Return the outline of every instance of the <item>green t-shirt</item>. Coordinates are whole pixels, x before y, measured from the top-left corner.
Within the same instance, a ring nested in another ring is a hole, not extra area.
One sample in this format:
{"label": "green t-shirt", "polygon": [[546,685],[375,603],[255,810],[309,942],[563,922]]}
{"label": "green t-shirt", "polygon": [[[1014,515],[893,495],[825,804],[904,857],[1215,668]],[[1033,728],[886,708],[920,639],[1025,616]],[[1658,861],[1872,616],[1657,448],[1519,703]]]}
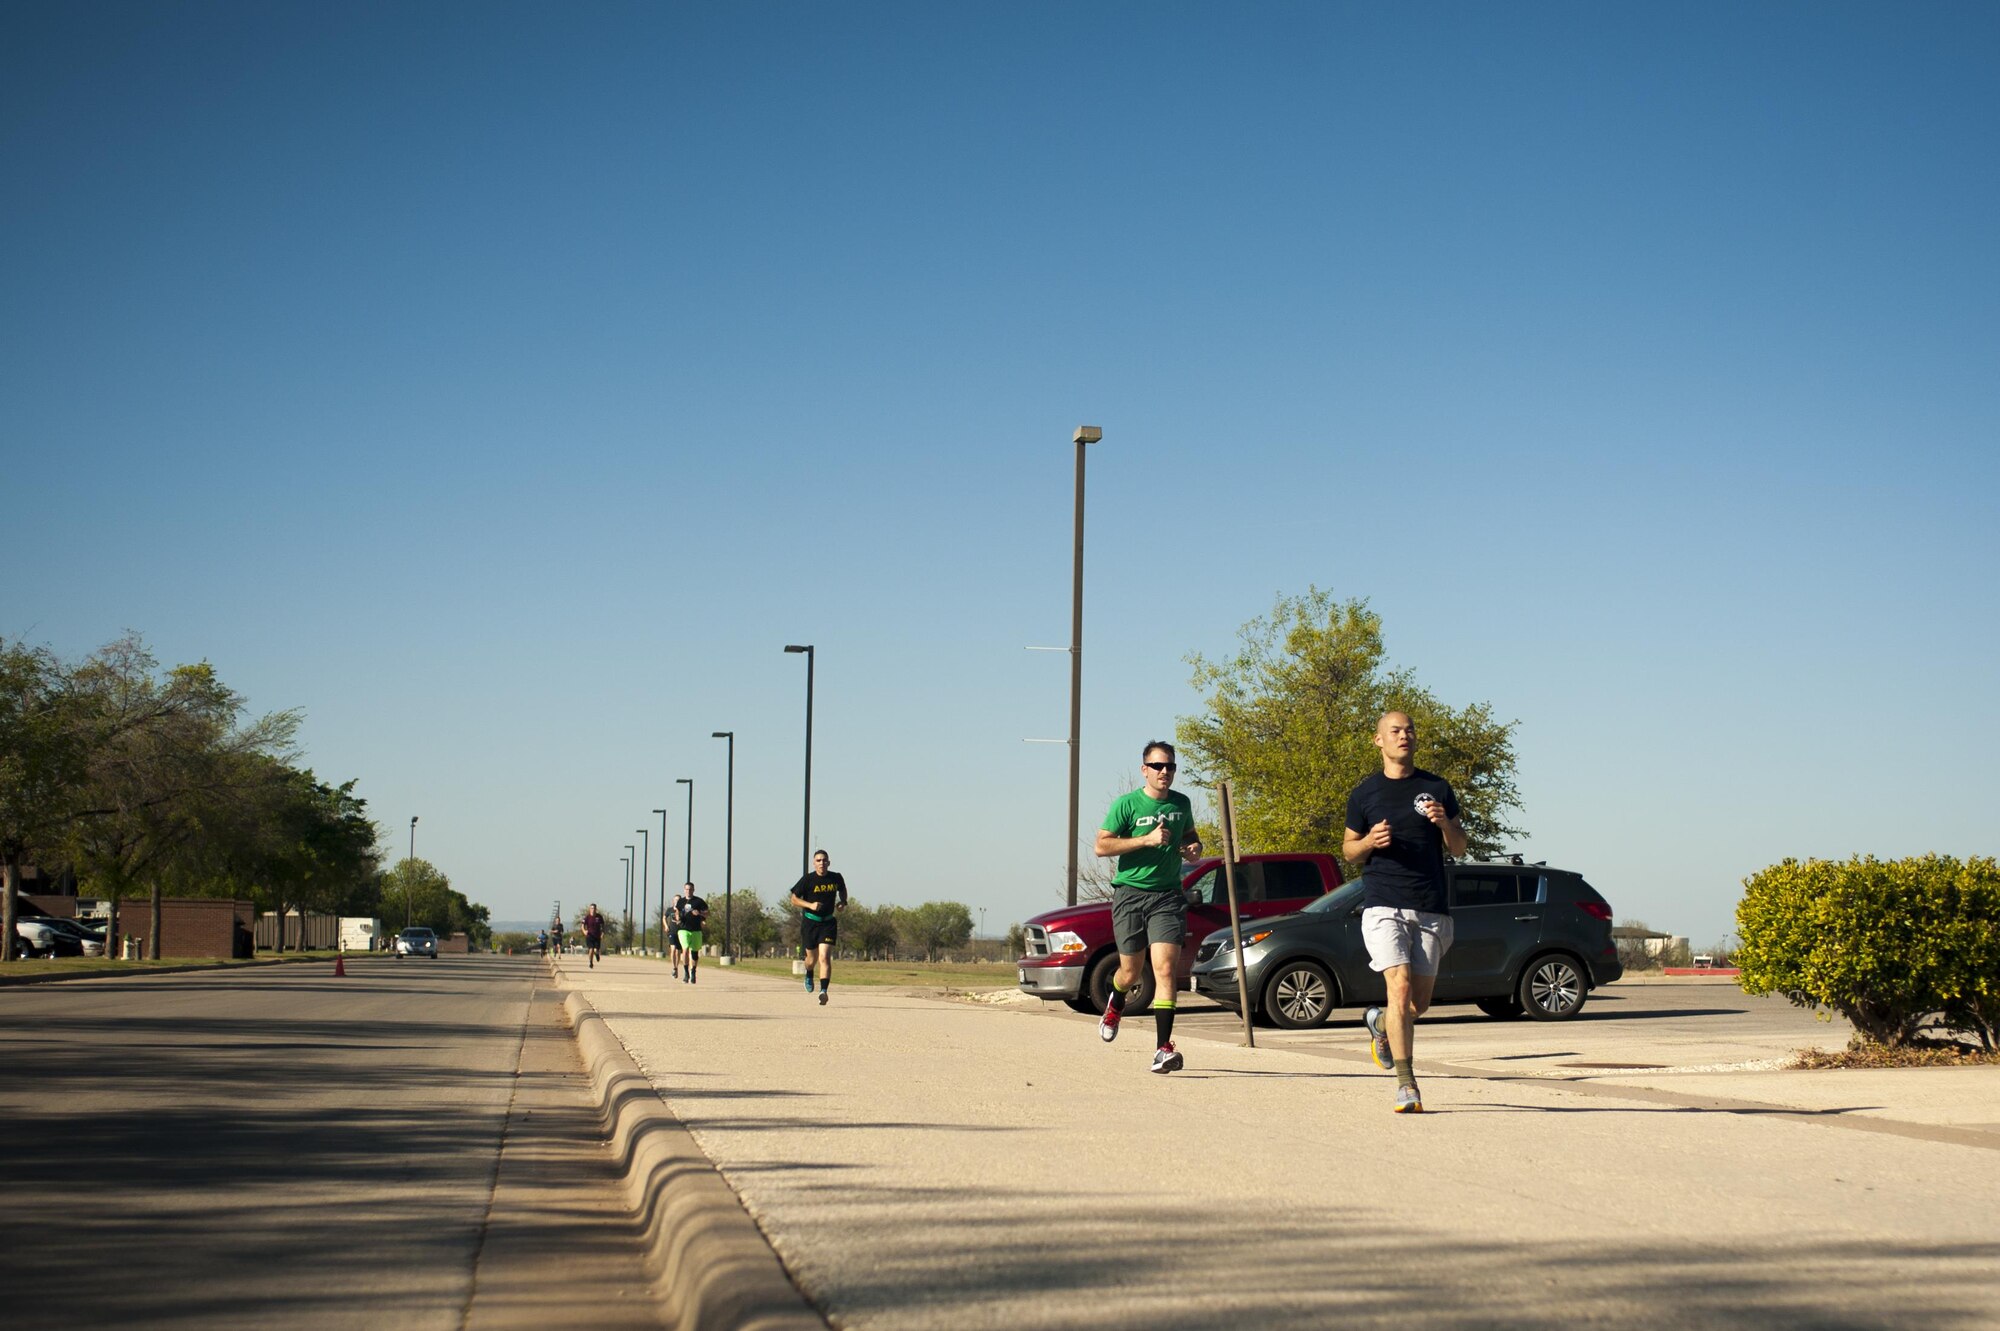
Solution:
{"label": "green t-shirt", "polygon": [[1155,892],[1178,888],[1181,881],[1183,861],[1179,847],[1195,829],[1190,800],[1182,793],[1170,790],[1165,801],[1156,801],[1140,788],[1115,800],[1100,827],[1118,839],[1148,835],[1161,820],[1167,824],[1170,835],[1166,845],[1138,849],[1119,856],[1113,883]]}

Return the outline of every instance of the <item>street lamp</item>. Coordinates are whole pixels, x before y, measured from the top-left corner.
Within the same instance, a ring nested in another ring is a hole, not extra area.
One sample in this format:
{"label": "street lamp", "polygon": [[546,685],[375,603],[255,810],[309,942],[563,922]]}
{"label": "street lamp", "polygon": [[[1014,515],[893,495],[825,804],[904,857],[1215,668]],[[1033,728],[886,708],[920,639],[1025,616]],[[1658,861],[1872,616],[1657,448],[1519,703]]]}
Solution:
{"label": "street lamp", "polygon": [[[420,817],[413,815],[410,820],[409,843],[410,847],[406,869],[405,886],[406,908],[406,929],[412,925],[412,907],[415,869],[414,864],[414,832]],[[282,917],[280,917],[280,926],[282,932]]]}
{"label": "street lamp", "polygon": [[[650,862],[650,830],[647,828],[635,829],[642,836],[641,855],[638,872],[639,884],[639,913],[638,917],[640,934],[644,934],[646,927],[646,910],[649,866]],[[628,925],[627,939],[629,948],[631,936]],[[663,837],[663,861],[665,854],[665,843]],[[643,944],[640,951],[644,951]]]}
{"label": "street lamp", "polygon": [[687,786],[687,830],[684,861],[684,881],[692,881],[691,860],[693,778],[678,778],[675,783]]}
{"label": "street lamp", "polygon": [[[666,878],[667,842],[667,810],[657,807],[651,811],[662,818],[661,910],[664,917],[668,895]],[[645,941],[651,922],[642,914],[640,928],[642,953],[646,952]],[[661,942],[661,949],[664,954],[666,941],[663,935]]]}
{"label": "street lamp", "polygon": [[733,960],[731,924],[731,892],[733,873],[733,732],[712,732],[712,736],[728,740],[728,757],[726,795],[725,868],[725,925],[722,958],[725,965]]}
{"label": "street lamp", "polygon": [[810,808],[812,732],[815,650],[814,645],[785,645],[785,653],[804,653],[807,659],[804,801],[802,823],[802,874],[810,871],[811,859]]}
{"label": "street lamp", "polygon": [[[625,867],[625,879],[624,883],[625,897],[625,916],[627,923],[628,936],[630,925],[630,891],[632,860],[630,855],[620,857],[622,863]],[[632,847],[628,846],[626,850],[630,851]]]}
{"label": "street lamp", "polygon": [[1069,767],[1066,903],[1073,908],[1077,903],[1080,782],[1080,725],[1082,657],[1085,464],[1087,445],[1102,441],[1102,429],[1095,426],[1078,426],[1074,432],[1075,455],[1071,697],[1070,702]]}

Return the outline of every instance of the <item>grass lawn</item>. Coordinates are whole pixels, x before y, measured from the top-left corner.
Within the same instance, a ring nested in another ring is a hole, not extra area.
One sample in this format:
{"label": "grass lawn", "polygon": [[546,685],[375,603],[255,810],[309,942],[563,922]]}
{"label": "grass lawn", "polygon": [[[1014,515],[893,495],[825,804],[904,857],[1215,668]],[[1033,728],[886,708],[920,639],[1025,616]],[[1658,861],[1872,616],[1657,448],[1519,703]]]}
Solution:
{"label": "grass lawn", "polygon": [[[833,980],[839,984],[949,988],[954,989],[1011,987],[1018,979],[1016,966],[1009,962],[949,963],[858,961],[835,958],[832,967]],[[739,958],[735,969],[794,980],[789,958]]]}
{"label": "grass lawn", "polygon": [[[158,961],[75,957],[21,959],[0,968],[0,985],[12,980],[31,980],[40,976],[67,974],[120,974],[162,969],[185,970],[247,965],[251,961],[211,958],[164,958]],[[320,960],[330,962],[337,953],[330,951],[259,953],[253,960],[259,962]]]}

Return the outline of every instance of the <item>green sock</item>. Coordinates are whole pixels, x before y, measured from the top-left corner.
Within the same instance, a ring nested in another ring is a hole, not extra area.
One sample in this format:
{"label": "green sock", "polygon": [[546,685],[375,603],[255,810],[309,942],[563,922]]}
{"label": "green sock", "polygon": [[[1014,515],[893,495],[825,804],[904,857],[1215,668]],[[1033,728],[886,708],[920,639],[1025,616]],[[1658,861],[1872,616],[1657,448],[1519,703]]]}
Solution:
{"label": "green sock", "polygon": [[1416,1085],[1411,1058],[1393,1059],[1393,1068],[1399,1085],[1412,1086]]}

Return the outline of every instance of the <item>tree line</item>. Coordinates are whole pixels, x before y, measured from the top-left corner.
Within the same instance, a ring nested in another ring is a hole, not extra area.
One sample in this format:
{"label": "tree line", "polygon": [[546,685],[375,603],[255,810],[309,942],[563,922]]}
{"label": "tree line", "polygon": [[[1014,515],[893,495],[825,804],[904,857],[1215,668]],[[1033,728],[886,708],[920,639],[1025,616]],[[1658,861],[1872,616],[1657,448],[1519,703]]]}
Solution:
{"label": "tree line", "polygon": [[[956,902],[930,902],[915,906],[884,905],[873,908],[853,902],[839,916],[839,954],[869,960],[939,960],[944,954],[964,948],[973,936],[973,913],[967,905]],[[755,889],[736,889],[731,896],[729,912],[733,945],[738,955],[793,955],[800,944],[800,915],[780,894],[778,906],[767,905]],[[719,896],[711,898],[706,937],[722,941],[725,908]]]}
{"label": "tree line", "polygon": [[0,961],[14,956],[21,869],[32,863],[48,881],[72,876],[80,890],[118,902],[143,896],[150,905],[149,953],[159,957],[161,902],[165,897],[216,896],[252,900],[260,910],[399,916],[440,929],[483,929],[486,908],[469,903],[436,868],[417,861],[383,873],[379,830],[351,781],[333,786],[297,764],[293,741],[303,716],[295,709],[254,716],[207,662],[162,670],[139,636],[129,634],[74,662],[22,641],[0,639]]}

